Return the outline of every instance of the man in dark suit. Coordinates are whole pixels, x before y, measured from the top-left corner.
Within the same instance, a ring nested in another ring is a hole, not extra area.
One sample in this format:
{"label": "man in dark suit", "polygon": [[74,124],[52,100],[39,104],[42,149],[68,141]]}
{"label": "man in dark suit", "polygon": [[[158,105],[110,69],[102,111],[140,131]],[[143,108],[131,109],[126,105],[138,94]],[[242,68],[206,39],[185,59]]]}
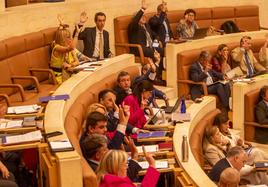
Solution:
{"label": "man in dark suit", "polygon": [[[210,65],[211,56],[209,52],[207,51],[202,51],[197,61],[191,65],[189,75],[191,80],[195,82],[205,82],[208,86],[208,93],[211,94],[217,94],[223,106],[226,110],[229,110],[229,105],[230,87],[228,83],[224,84],[220,83],[214,83],[220,80],[224,80],[225,78],[223,74],[215,71],[211,69],[211,63]],[[191,95],[193,100],[200,96],[204,93],[201,85],[192,85],[191,88]]]}
{"label": "man in dark suit", "polygon": [[[268,86],[263,86],[260,91],[259,95],[260,99],[259,103],[256,105],[255,110],[256,121],[262,125],[268,125]],[[265,144],[268,143],[268,129],[264,128],[256,128],[255,131],[255,139],[257,142]]]}
{"label": "man in dark suit", "polygon": [[113,89],[116,93],[116,104],[118,105],[122,104],[122,102],[126,96],[132,94],[131,84],[131,80],[130,75],[129,73],[125,71],[122,71],[118,74],[117,79],[117,84]]}
{"label": "man in dark suit", "polygon": [[[79,40],[83,40],[84,47],[83,54],[91,58],[95,58],[100,59],[107,58],[112,56],[109,45],[109,34],[104,28],[105,23],[106,19],[106,15],[102,12],[99,12],[95,14],[95,21],[96,27],[86,27],[83,31],[79,33],[78,38]],[[80,27],[82,27],[87,20],[86,12],[82,12],[80,18],[79,28]]]}
{"label": "man in dark suit", "polygon": [[228,150],[227,157],[222,159],[215,164],[212,169],[208,174],[209,178],[213,181],[217,183],[219,182],[220,176],[223,171],[227,168],[231,167],[237,169],[239,172],[244,165],[244,164],[247,160],[247,157],[245,152],[242,147],[237,146],[236,147],[232,147],[229,151]]}
{"label": "man in dark suit", "polygon": [[173,40],[173,34],[171,30],[169,22],[167,16],[167,3],[163,1],[162,4],[158,5],[157,10],[157,14],[150,18],[149,23],[150,26],[152,30],[157,36],[163,45],[164,47],[168,41]]}
{"label": "man in dark suit", "polygon": [[[135,44],[140,44],[142,48],[145,57],[150,57],[154,62],[156,61],[155,56],[157,56],[160,54],[160,58],[161,58],[159,66],[157,73],[157,78],[161,80],[161,75],[163,68],[163,60],[164,52],[159,43],[156,36],[151,30],[149,25],[147,22],[146,17],[144,13],[147,7],[145,0],[142,0],[142,6],[141,10],[139,10],[130,23],[128,27],[128,38],[130,43]],[[138,50],[135,48],[131,48],[129,51],[137,56],[139,55]],[[155,54],[155,53],[159,53],[159,54]]]}

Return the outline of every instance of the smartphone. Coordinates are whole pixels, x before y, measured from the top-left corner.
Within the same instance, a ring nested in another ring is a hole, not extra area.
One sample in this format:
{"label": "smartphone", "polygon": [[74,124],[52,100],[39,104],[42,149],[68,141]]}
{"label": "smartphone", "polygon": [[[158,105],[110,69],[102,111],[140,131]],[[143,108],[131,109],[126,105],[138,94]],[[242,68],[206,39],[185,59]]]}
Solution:
{"label": "smartphone", "polygon": [[59,131],[55,131],[53,132],[47,133],[43,136],[46,138],[48,138],[52,137],[62,135],[63,133]]}

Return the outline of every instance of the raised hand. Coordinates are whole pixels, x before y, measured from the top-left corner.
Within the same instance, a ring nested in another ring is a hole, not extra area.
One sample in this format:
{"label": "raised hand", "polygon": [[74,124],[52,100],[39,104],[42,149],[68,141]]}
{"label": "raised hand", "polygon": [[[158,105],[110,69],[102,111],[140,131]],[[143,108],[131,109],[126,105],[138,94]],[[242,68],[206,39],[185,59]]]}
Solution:
{"label": "raised hand", "polygon": [[155,160],[152,155],[146,152],[144,145],[142,147],[144,155],[146,159],[149,164],[149,166],[154,167],[155,167]]}
{"label": "raised hand", "polygon": [[125,137],[124,140],[126,144],[127,144],[130,149],[131,153],[131,157],[133,160],[137,160],[138,158],[138,151],[136,146],[132,138],[130,137],[126,138],[128,137]]}
{"label": "raised hand", "polygon": [[80,15],[80,23],[78,24],[84,25],[84,24],[88,19],[88,17],[85,11],[83,11]]}
{"label": "raised hand", "polygon": [[123,108],[126,106],[121,106],[120,104],[119,109],[119,123],[123,125],[127,125],[129,117],[129,112],[125,112]]}
{"label": "raised hand", "polygon": [[115,112],[119,112],[119,107],[116,105],[115,100],[112,99],[113,104],[113,108]]}
{"label": "raised hand", "polygon": [[148,6],[146,2],[146,0],[142,0],[141,5],[142,3],[142,7],[145,11],[146,10]]}

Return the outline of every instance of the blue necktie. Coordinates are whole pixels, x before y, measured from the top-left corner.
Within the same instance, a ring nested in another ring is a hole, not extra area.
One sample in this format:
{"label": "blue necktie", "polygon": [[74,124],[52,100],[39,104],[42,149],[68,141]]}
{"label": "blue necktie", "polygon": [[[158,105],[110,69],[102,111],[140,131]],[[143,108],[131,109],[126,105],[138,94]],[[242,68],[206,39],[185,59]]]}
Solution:
{"label": "blue necktie", "polygon": [[248,74],[250,78],[254,73],[254,70],[250,62],[249,56],[248,56],[247,52],[243,53],[245,54],[245,58],[246,64],[248,70]]}

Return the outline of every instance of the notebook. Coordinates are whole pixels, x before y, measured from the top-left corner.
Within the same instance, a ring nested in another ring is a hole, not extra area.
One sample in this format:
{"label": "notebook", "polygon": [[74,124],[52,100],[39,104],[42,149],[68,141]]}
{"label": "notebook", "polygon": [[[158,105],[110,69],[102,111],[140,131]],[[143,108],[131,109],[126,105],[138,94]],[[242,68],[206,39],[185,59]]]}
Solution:
{"label": "notebook", "polygon": [[166,136],[166,133],[168,132],[164,131],[151,131],[153,132],[139,133],[138,136],[139,139],[148,138],[162,137]]}

